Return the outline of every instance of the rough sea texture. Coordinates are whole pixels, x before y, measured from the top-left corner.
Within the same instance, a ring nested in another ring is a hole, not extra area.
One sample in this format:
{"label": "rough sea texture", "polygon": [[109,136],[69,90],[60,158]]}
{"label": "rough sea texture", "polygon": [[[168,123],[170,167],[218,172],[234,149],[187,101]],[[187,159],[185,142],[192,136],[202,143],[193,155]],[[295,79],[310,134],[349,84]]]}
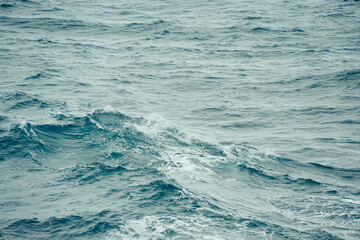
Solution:
{"label": "rough sea texture", "polygon": [[260,1],[240,0],[118,1],[114,0],[1,0],[0,5],[0,239],[259,239],[360,239],[360,1],[324,0],[311,1],[267,0]]}

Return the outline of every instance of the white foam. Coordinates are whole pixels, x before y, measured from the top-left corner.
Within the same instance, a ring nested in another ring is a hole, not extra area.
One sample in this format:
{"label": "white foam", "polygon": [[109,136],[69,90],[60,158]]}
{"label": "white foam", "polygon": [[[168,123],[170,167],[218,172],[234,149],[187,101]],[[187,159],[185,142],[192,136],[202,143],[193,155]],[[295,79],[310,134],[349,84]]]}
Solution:
{"label": "white foam", "polygon": [[103,110],[104,112],[109,113],[118,113],[118,112],[114,107],[110,105],[106,105]]}
{"label": "white foam", "polygon": [[140,131],[152,137],[156,137],[159,133],[163,132],[166,128],[170,126],[169,122],[159,114],[152,113],[145,117],[145,122],[144,122],[141,124],[135,124],[135,128],[139,131]]}
{"label": "white foam", "polygon": [[164,216],[166,217],[158,216],[146,216],[140,219],[138,219],[127,221],[125,226],[121,226],[121,230],[116,230],[109,232],[107,236],[105,236],[104,240],[134,239],[169,239],[172,231],[175,235],[175,239],[202,239],[207,240],[230,239],[246,239],[241,237],[244,233],[242,229],[236,228],[232,231],[228,231],[222,228],[216,227],[216,223],[200,214],[193,216]]}

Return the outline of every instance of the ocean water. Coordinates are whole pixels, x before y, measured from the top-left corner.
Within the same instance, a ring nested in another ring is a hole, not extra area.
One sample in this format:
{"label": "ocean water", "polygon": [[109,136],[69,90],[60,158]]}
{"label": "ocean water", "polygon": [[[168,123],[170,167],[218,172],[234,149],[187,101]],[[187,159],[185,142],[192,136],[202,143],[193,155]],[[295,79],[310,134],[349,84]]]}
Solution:
{"label": "ocean water", "polygon": [[333,239],[360,239],[360,2],[336,0],[299,1],[277,0],[252,1],[248,0],[151,1],[69,0],[1,0],[0,8],[0,239]]}

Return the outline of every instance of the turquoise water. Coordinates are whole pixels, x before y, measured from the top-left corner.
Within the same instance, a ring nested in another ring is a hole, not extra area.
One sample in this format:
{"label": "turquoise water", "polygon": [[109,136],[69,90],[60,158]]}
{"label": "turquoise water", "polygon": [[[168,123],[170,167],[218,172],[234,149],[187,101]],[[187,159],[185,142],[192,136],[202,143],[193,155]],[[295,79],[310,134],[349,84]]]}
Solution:
{"label": "turquoise water", "polygon": [[360,5],[358,1],[323,0],[302,2],[279,0],[251,1],[86,1],[4,0],[0,5],[0,239],[313,239],[360,239]]}

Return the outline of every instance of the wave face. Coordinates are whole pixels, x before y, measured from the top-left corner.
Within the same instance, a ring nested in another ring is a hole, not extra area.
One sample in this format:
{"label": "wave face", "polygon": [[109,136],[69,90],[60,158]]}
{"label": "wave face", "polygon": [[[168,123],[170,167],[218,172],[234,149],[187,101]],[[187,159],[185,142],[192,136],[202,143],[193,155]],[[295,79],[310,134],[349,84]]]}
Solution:
{"label": "wave face", "polygon": [[5,0],[0,5],[0,200],[0,239],[329,239],[360,239],[360,211],[360,114],[359,1],[329,0],[295,2],[280,0],[265,0],[260,4],[250,1],[125,1],[73,1]]}

